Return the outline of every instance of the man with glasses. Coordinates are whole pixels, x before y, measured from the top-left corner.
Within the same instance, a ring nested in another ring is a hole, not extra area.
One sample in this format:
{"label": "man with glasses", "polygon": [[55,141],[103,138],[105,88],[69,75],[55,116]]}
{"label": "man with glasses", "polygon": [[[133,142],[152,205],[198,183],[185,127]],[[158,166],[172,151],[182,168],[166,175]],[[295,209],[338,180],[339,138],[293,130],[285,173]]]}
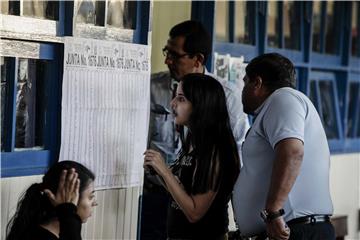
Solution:
{"label": "man with glasses", "polygon": [[[149,134],[149,142],[150,148],[161,152],[165,160],[169,165],[175,160],[177,151],[179,147],[179,135],[176,131],[170,105],[170,101],[175,95],[177,84],[180,79],[187,74],[194,73],[201,73],[210,75],[206,69],[205,65],[211,53],[212,45],[212,41],[210,35],[202,24],[196,21],[185,21],[174,26],[170,31],[167,43],[163,49],[163,53],[165,58],[165,63],[170,71],[158,73],[153,75],[151,81],[151,110]],[[145,174],[142,216],[142,239],[166,239],[166,210],[167,196],[160,186],[156,184],[156,177],[151,176],[151,174]],[[244,114],[241,99],[241,91],[232,83],[228,81],[219,81],[223,86],[227,99],[227,104],[230,118],[230,122],[240,155],[241,144],[249,125],[246,114]]]}

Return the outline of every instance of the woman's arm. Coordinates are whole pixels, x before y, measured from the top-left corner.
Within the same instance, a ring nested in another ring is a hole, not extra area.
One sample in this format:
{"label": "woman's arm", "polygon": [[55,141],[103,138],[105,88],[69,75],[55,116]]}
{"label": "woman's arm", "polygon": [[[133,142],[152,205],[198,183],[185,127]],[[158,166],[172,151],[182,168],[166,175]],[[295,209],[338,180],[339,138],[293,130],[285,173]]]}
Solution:
{"label": "woman's arm", "polygon": [[[155,175],[157,180],[161,185],[162,186],[169,192],[169,191],[165,182],[163,178],[157,174]],[[175,176],[176,179],[181,186],[182,188],[183,186],[177,176]]]}
{"label": "woman's arm", "polygon": [[81,228],[82,222],[80,218],[77,214],[77,206],[79,199],[79,194],[80,180],[78,179],[78,175],[75,171],[75,169],[71,169],[68,171],[63,169],[60,179],[58,188],[56,194],[54,194],[48,189],[43,190],[55,208],[60,226],[59,229],[59,240],[81,240]]}
{"label": "woman's arm", "polygon": [[59,236],[59,240],[80,240],[82,239],[81,234],[81,232],[82,222],[80,218],[77,214],[77,207],[72,203],[64,203],[62,204],[61,204],[56,207],[56,211],[58,218],[60,226]]}
{"label": "woman's arm", "polygon": [[168,191],[180,207],[189,221],[189,222],[194,223],[200,220],[206,213],[210,207],[216,196],[217,192],[211,191],[202,194],[190,195],[186,193],[182,186],[180,182],[166,165],[160,153],[156,151],[152,150],[148,150],[145,152],[144,163],[144,167],[152,166],[157,173],[162,177],[166,185]]}

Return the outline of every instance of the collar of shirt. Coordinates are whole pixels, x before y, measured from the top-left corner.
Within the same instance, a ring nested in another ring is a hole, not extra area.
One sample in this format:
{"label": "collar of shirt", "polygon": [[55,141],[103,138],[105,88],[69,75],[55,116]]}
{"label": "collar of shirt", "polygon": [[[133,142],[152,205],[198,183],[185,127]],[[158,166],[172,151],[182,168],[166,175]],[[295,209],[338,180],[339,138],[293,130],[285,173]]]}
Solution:
{"label": "collar of shirt", "polygon": [[255,117],[259,114],[263,107],[267,99],[254,111],[254,117]]}
{"label": "collar of shirt", "polygon": [[172,79],[171,78],[171,83],[170,88],[172,91],[176,91],[176,90],[178,83],[176,80]]}
{"label": "collar of shirt", "polygon": [[274,94],[275,93],[280,89],[278,89],[276,90],[267,97],[264,101],[254,112],[254,116],[256,119],[256,117],[261,111],[264,106]]}

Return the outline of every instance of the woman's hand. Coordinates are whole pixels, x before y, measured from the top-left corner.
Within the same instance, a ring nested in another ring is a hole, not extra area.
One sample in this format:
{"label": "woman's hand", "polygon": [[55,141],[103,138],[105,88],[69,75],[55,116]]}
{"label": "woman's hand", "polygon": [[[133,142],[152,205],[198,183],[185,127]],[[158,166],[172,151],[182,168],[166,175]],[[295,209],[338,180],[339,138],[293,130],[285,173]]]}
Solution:
{"label": "woman's hand", "polygon": [[80,179],[78,179],[78,175],[73,168],[69,170],[63,170],[62,175],[61,173],[59,185],[55,196],[49,189],[45,189],[44,191],[47,196],[52,204],[56,206],[63,203],[72,203],[77,206],[79,198]]}
{"label": "woman's hand", "polygon": [[183,212],[189,221],[189,222],[194,223],[200,220],[207,212],[214,200],[217,193],[213,191],[209,191],[205,193],[193,195],[189,195],[184,188],[177,176],[175,176],[167,166],[164,160],[159,152],[149,149],[144,153],[144,168],[152,167],[162,178],[166,186],[166,188],[180,207]]}
{"label": "woman's hand", "polygon": [[163,176],[165,173],[169,171],[169,170],[163,158],[160,153],[154,150],[150,149],[149,149],[145,151],[144,156],[144,168],[152,167],[160,176]]}

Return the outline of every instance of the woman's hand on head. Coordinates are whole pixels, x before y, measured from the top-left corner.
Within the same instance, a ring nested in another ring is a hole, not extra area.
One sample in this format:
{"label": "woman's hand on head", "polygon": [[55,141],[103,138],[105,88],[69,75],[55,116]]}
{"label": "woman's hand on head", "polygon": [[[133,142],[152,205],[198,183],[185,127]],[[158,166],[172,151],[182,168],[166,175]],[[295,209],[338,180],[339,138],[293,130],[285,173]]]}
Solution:
{"label": "woman's hand on head", "polygon": [[56,206],[63,203],[72,203],[77,206],[79,200],[79,196],[80,180],[78,177],[78,175],[75,171],[73,168],[69,170],[63,170],[61,174],[59,183],[58,188],[56,194],[52,193],[51,190],[47,189],[43,190],[53,205]]}
{"label": "woman's hand on head", "polygon": [[144,168],[152,167],[160,176],[163,176],[169,170],[161,154],[157,151],[150,149],[149,149],[145,151],[144,156]]}

